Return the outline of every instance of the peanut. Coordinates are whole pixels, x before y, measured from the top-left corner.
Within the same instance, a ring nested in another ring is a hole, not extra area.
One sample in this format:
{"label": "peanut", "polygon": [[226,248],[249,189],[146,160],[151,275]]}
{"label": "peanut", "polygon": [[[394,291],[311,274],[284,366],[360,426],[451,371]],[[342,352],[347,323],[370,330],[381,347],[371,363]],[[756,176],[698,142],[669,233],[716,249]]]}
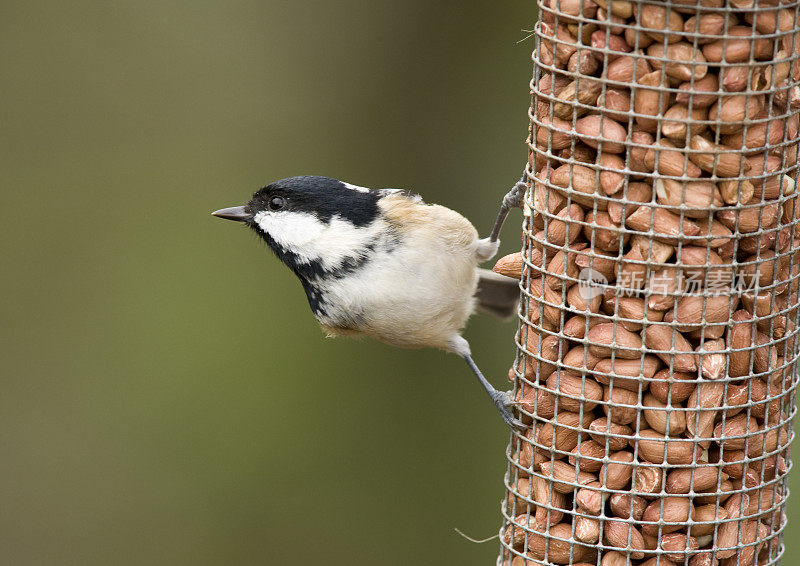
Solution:
{"label": "peanut", "polygon": [[588,433],[595,442],[611,451],[618,451],[623,449],[628,443],[628,438],[632,433],[631,427],[612,421],[604,417],[595,420],[590,423]]}
{"label": "peanut", "polygon": [[555,396],[560,410],[577,412],[582,408],[588,410],[594,408],[603,397],[603,387],[592,379],[584,379],[565,373],[554,372],[546,380],[547,387],[552,390]]}
{"label": "peanut", "polygon": [[577,413],[562,411],[555,415],[551,422],[544,423],[540,429],[536,437],[537,448],[541,448],[547,450],[553,450],[562,454],[562,456],[572,451],[578,445],[579,429],[588,427],[592,420],[592,415],[584,413],[583,418]]}
{"label": "peanut", "polygon": [[641,356],[642,340],[638,335],[612,323],[603,323],[593,327],[586,335],[590,343],[589,350],[595,355],[602,358],[609,358],[613,353],[618,357],[624,359],[635,359]]}
{"label": "peanut", "polygon": [[633,483],[634,491],[645,497],[651,497],[659,494],[663,486],[663,471],[659,467],[640,464],[636,470]]}
{"label": "peanut", "polygon": [[577,470],[574,466],[562,461],[557,460],[552,462],[542,462],[540,465],[540,471],[545,477],[552,481],[552,486],[555,491],[566,494],[571,494],[575,485],[586,485],[597,479],[595,475],[590,473]]}
{"label": "peanut", "polygon": [[623,56],[619,57],[610,63],[606,70],[606,78],[609,80],[627,84],[635,81],[636,79],[645,75],[651,71],[650,67],[646,60],[637,54],[636,56]]}
{"label": "peanut", "polygon": [[[646,523],[656,523],[660,520],[666,523],[660,527],[661,534],[685,530],[687,523],[693,516],[694,510],[691,501],[688,497],[668,496],[652,501],[645,510],[641,520]],[[643,533],[648,535],[655,536],[659,534],[659,524],[643,524],[641,527]]]}
{"label": "peanut", "polygon": [[634,459],[633,454],[627,451],[621,451],[613,454],[610,457],[611,462],[604,464],[598,476],[606,488],[616,490],[621,489],[629,483],[632,477],[633,471],[632,463]]}
{"label": "peanut", "polygon": [[673,371],[668,368],[661,370],[654,374],[653,379],[648,390],[650,394],[662,403],[680,403],[688,399],[695,389],[694,378],[692,374]]}
{"label": "peanut", "polygon": [[667,434],[671,436],[675,436],[683,432],[686,428],[686,416],[684,411],[675,409],[660,401],[650,394],[645,394],[643,401],[644,408],[643,413],[645,419],[652,429],[663,434]]}
{"label": "peanut", "polygon": [[503,257],[498,260],[492,270],[496,273],[509,277],[517,279],[521,279],[523,270],[523,261],[521,252],[517,252]]}
{"label": "peanut", "polygon": [[[691,345],[685,337],[671,327],[654,324],[646,327],[643,331],[645,346],[676,371],[692,373],[698,370],[698,360]],[[687,352],[685,353],[671,354],[669,351]]]}
{"label": "peanut", "polygon": [[572,536],[572,526],[565,523],[560,523],[550,527],[548,534],[542,534],[543,528],[527,534],[527,546],[530,556],[537,560],[544,560],[546,556],[550,562],[556,564],[568,564],[572,561],[580,561],[586,553],[588,547],[581,545],[574,545],[570,543]]}
{"label": "peanut", "polygon": [[599,149],[605,152],[616,153],[621,153],[624,149],[623,143],[627,136],[625,129],[617,122],[610,118],[597,115],[592,115],[579,119],[576,123],[575,129],[580,139],[589,146]]}
{"label": "peanut", "polygon": [[[681,34],[676,32],[682,32],[684,25],[683,17],[677,12],[666,7],[649,4],[641,4],[639,8],[639,12],[637,17],[640,25],[645,29],[645,33],[659,43],[666,41],[668,43],[674,43],[682,40]],[[659,33],[655,30],[663,30],[669,33]]]}
{"label": "peanut", "polygon": [[706,108],[715,103],[718,99],[717,93],[719,86],[719,81],[716,75],[710,74],[700,79],[694,81],[694,84],[687,82],[682,83],[679,88],[681,92],[676,95],[676,102],[695,108]]}
{"label": "peanut", "polygon": [[535,524],[539,527],[552,526],[559,523],[563,518],[564,514],[562,510],[566,507],[566,496],[553,488],[552,482],[537,476],[531,478],[531,496],[536,505],[535,516]]}
{"label": "peanut", "polygon": [[[662,65],[661,58],[670,61],[663,65],[665,74],[682,82],[702,79],[709,72],[706,64],[705,45],[702,53],[696,52],[691,44],[682,41],[665,47],[662,43],[655,43],[647,48],[647,55],[651,57],[650,63],[655,69],[660,69]],[[685,61],[693,61],[692,65],[685,63]]]}
{"label": "peanut", "polygon": [[613,514],[618,517],[625,519],[632,519],[636,521],[640,521],[645,510],[648,504],[644,498],[639,496],[634,496],[624,493],[614,493],[609,498],[609,505]]}
{"label": "peanut", "polygon": [[676,494],[687,494],[691,491],[700,492],[711,491],[715,491],[720,480],[721,470],[716,466],[707,465],[701,467],[681,469],[676,469],[670,472],[667,476],[665,489],[667,493]]}
{"label": "peanut", "polygon": [[716,40],[703,46],[702,53],[706,60],[713,63],[725,62],[730,63],[744,62],[752,59],[764,59],[772,55],[772,40],[764,38],[752,38],[753,32],[752,28],[747,26],[733,26],[727,30],[728,38]]}
{"label": "peanut", "polygon": [[677,103],[668,108],[664,115],[664,120],[661,124],[661,128],[663,135],[677,141],[683,141],[687,134],[692,135],[700,133],[707,127],[703,122],[708,119],[714,120],[710,116],[710,111],[702,107],[694,107],[690,108],[682,103]]}
{"label": "peanut", "polygon": [[606,544],[612,547],[623,549],[630,554],[631,558],[640,559],[644,557],[645,544],[641,533],[633,524],[615,520],[608,520],[604,526],[604,540]]}
{"label": "peanut", "polygon": [[708,217],[708,209],[712,206],[722,206],[723,200],[716,185],[708,181],[695,181],[681,182],[673,179],[659,178],[654,183],[655,192],[659,203],[682,209],[685,216],[691,218],[701,218]]}
{"label": "peanut", "polygon": [[659,464],[666,462],[670,464],[679,465],[685,465],[689,464],[693,461],[695,454],[693,442],[686,440],[680,440],[672,438],[667,442],[663,435],[651,430],[644,430],[640,432],[641,439],[638,442],[639,456],[648,462]]}
{"label": "peanut", "polygon": [[599,472],[603,465],[602,460],[605,456],[605,447],[592,439],[581,441],[572,452],[568,459],[568,462],[583,472],[588,472],[595,473]]}
{"label": "peanut", "polygon": [[611,421],[618,424],[627,425],[632,423],[636,420],[638,412],[636,408],[638,404],[638,394],[627,389],[604,387],[604,399],[603,410]]}
{"label": "peanut", "polygon": [[691,155],[687,155],[682,151],[677,150],[674,143],[666,139],[662,139],[658,145],[652,147],[645,152],[644,160],[646,165],[649,170],[656,170],[663,175],[681,177],[686,176],[694,178],[701,176],[701,170],[699,165],[691,159]]}
{"label": "peanut", "polygon": [[662,536],[659,547],[666,552],[665,557],[677,562],[682,562],[689,556],[693,555],[699,548],[699,544],[695,538],[681,533],[672,533]]}

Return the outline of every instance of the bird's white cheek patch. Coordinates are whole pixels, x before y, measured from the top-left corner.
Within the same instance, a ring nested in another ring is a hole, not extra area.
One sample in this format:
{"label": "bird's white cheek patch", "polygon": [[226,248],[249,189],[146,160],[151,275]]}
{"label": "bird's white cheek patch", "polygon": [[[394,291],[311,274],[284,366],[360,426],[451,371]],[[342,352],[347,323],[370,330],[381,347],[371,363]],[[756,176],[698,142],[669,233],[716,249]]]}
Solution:
{"label": "bird's white cheek patch", "polygon": [[256,214],[254,219],[263,231],[270,235],[274,241],[285,249],[291,251],[307,262],[318,258],[319,254],[318,245],[326,225],[312,214],[303,212],[277,212],[263,211]]}

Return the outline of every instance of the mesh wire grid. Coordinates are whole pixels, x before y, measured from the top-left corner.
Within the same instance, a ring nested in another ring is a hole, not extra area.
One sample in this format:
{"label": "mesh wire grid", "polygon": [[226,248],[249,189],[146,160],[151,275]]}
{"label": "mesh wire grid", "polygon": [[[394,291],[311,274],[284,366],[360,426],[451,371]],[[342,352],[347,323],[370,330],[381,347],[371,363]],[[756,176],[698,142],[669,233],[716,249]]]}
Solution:
{"label": "mesh wire grid", "polygon": [[499,565],[548,564],[735,566],[780,564],[782,554],[797,374],[800,270],[800,206],[797,201],[798,113],[800,106],[800,34],[798,2],[735,0],[539,0],[539,20],[536,25],[523,249],[514,266],[522,291],[516,360],[511,372],[520,414],[530,428],[512,436],[509,451]]}

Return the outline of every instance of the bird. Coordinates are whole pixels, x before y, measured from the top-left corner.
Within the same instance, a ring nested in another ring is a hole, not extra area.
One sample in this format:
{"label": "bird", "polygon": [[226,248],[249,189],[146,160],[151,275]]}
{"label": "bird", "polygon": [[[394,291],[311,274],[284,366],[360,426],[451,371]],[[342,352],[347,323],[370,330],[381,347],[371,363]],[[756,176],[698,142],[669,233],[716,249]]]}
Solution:
{"label": "bird", "polygon": [[499,233],[510,209],[522,206],[526,185],[525,174],[503,198],[490,235],[480,239],[474,226],[464,216],[444,206],[425,203],[420,196],[407,190],[393,188],[371,189],[323,176],[305,175],[277,180],[257,190],[246,204],[213,211],[215,217],[245,224],[260,236],[278,259],[299,278],[316,321],[328,336],[367,336],[400,348],[436,348],[462,356],[498,410],[505,424],[522,431],[523,424],[513,416],[513,396],[492,386],[473,360],[469,343],[461,334],[469,317],[477,310],[506,318],[515,312],[519,296],[518,281],[478,267],[496,255],[499,245]]}

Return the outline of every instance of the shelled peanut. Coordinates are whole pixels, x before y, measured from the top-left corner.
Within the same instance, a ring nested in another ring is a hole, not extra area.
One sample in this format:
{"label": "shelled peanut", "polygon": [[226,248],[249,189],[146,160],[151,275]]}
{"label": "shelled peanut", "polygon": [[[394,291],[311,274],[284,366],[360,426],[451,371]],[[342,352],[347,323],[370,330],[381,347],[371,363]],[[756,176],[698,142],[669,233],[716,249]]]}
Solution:
{"label": "shelled peanut", "polygon": [[[566,564],[582,560],[594,561],[594,552],[615,549],[638,561],[662,553],[678,562],[717,550],[716,558],[728,558],[727,553],[745,543],[754,557],[769,550],[770,534],[784,525],[781,510],[786,494],[782,480],[788,471],[784,452],[791,439],[786,422],[763,430],[761,420],[752,416],[752,403],[725,405],[728,412],[741,411],[730,417],[723,414],[724,381],[680,380],[680,385],[691,382],[693,389],[686,403],[662,403],[646,392],[651,380],[640,374],[641,387],[618,390],[632,393],[627,404],[605,405],[595,390],[603,388],[605,399],[610,396],[593,374],[579,378],[563,373],[564,381],[551,377],[535,385],[519,398],[519,406],[534,419],[512,460],[515,480],[505,510],[516,519],[505,533],[507,543],[518,548],[526,544],[530,557],[544,561],[544,549],[551,548],[547,558],[553,564]],[[699,436],[696,428],[688,425],[692,418],[701,416],[697,409],[708,409],[713,427]],[[740,521],[744,532],[764,532],[757,542],[738,539]],[[551,416],[539,417],[537,406],[556,407]],[[636,417],[616,410],[628,404],[640,420],[637,428]],[[558,409],[562,400],[578,403],[567,410]]]}
{"label": "shelled peanut", "polygon": [[[555,370],[543,381],[537,381],[517,400],[521,410],[532,418],[532,423],[512,461],[516,481],[506,510],[515,516],[514,524],[528,524],[528,535],[536,537],[536,543],[528,545],[530,557],[543,560],[544,549],[553,547],[547,558],[552,564],[593,558],[599,544],[601,549],[621,548],[633,558],[645,560],[659,550],[670,558],[691,557],[691,561],[711,559],[710,549],[717,549],[717,557],[727,559],[744,543],[743,556],[767,558],[773,532],[783,525],[781,507],[786,498],[783,484],[788,468],[784,451],[791,439],[785,416],[768,425],[770,411],[781,411],[792,391],[791,377],[768,384],[752,376],[744,380],[708,380],[704,377],[673,374],[654,356],[646,355],[639,360],[620,360],[618,369],[608,357],[595,362],[593,371],[580,377],[565,370]],[[739,521],[744,533],[760,532],[759,540],[737,539]],[[515,541],[525,541],[526,529],[514,527]],[[747,511],[730,509],[742,492],[748,498],[738,503]],[[667,382],[666,397],[656,386]],[[615,398],[613,388],[625,393]],[[639,375],[632,369],[639,362]]]}
{"label": "shelled peanut", "polygon": [[527,295],[521,308],[520,355],[509,376],[518,380],[516,405],[529,430],[515,440],[505,512],[511,519],[503,534],[510,564],[583,562],[613,566],[765,564],[775,556],[783,527],[792,411],[797,370],[800,263],[800,201],[796,186],[800,118],[800,32],[794,8],[774,0],[756,5],[747,0],[684,0],[662,5],[623,0],[541,0],[534,88],[525,251],[499,259],[495,271],[521,279]]}

